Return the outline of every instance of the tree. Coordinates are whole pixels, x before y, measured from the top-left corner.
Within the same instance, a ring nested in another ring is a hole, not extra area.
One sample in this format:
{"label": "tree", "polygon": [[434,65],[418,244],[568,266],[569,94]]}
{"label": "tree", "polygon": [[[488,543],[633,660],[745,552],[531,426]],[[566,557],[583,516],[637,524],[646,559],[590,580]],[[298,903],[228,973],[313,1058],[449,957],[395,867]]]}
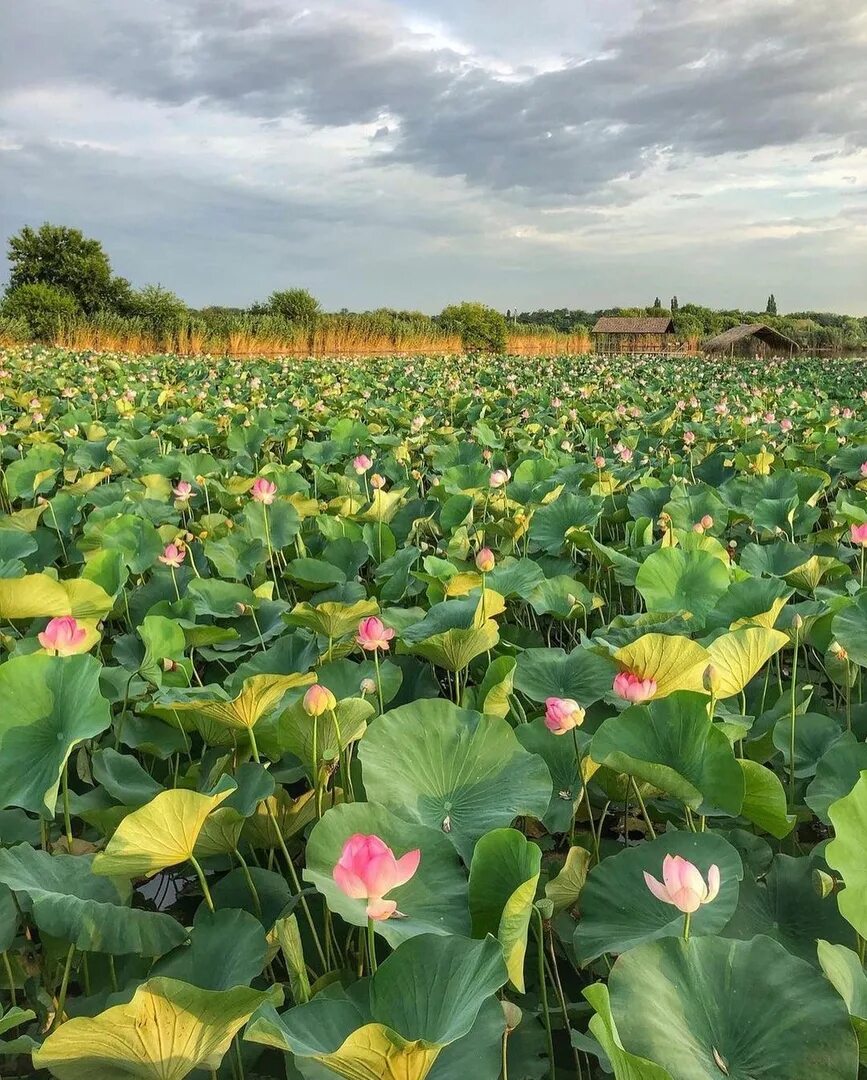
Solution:
{"label": "tree", "polygon": [[309,326],[315,323],[321,313],[321,306],[308,290],[300,288],[294,288],[285,290],[273,292],[266,303],[266,311],[271,314],[279,315],[288,320]]}
{"label": "tree", "polygon": [[671,312],[673,316],[677,315],[678,311],[678,299],[676,295],[671,298],[670,307]]}
{"label": "tree", "polygon": [[660,309],[661,307],[661,302],[659,296],[657,296],[654,301],[653,308],[656,309]]}
{"label": "tree", "polygon": [[768,299],[766,307],[766,314],[775,316],[778,314],[777,305],[773,292]]}
{"label": "tree", "polygon": [[173,329],[181,319],[189,314],[189,310],[183,300],[171,291],[157,284],[147,286],[132,293],[130,300],[130,313],[147,321],[150,327],[155,330]]}
{"label": "tree", "polygon": [[80,312],[79,306],[71,295],[63,290],[43,283],[27,283],[8,290],[0,307],[0,313],[9,318],[21,320],[27,327],[30,336],[34,341],[53,342],[63,321],[74,319]]}
{"label": "tree", "polygon": [[13,291],[20,286],[41,284],[62,290],[73,298],[83,312],[90,314],[102,308],[124,309],[129,297],[129,283],[124,279],[113,276],[110,261],[98,240],[86,237],[77,229],[45,223],[37,229],[26,226],[8,241],[8,257],[11,267],[9,290]]}
{"label": "tree", "polygon": [[438,321],[445,330],[460,334],[462,346],[466,352],[486,352],[501,353],[505,352],[507,341],[507,323],[505,318],[500,312],[481,303],[467,302],[448,306],[441,312]]}

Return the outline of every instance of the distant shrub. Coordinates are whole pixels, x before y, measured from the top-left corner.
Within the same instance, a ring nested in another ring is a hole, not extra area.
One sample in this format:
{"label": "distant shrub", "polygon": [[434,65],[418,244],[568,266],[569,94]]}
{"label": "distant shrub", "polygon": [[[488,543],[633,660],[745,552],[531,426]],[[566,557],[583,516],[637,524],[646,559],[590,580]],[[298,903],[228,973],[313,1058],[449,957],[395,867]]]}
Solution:
{"label": "distant shrub", "polygon": [[466,302],[446,307],[440,315],[438,321],[442,328],[447,331],[460,334],[463,349],[467,352],[479,352],[504,353],[507,345],[507,321],[500,312],[483,304],[474,302]]}
{"label": "distant shrub", "polygon": [[64,321],[75,319],[79,312],[77,301],[65,290],[42,283],[21,284],[7,292],[0,307],[0,312],[5,318],[19,321],[26,325],[31,340],[49,342],[53,340]]}

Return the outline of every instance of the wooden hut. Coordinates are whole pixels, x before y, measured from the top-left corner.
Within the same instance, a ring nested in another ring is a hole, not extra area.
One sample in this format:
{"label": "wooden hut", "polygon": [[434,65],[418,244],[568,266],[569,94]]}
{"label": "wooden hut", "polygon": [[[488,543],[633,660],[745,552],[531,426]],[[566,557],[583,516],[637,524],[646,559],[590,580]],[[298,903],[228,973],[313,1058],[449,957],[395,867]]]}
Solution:
{"label": "wooden hut", "polygon": [[760,323],[735,326],[705,341],[702,347],[705,353],[743,357],[790,356],[799,351],[799,344],[773,328]]}
{"label": "wooden hut", "polygon": [[674,339],[674,322],[670,315],[660,317],[599,317],[591,332],[595,353],[610,355],[657,353],[665,353],[671,351]]}

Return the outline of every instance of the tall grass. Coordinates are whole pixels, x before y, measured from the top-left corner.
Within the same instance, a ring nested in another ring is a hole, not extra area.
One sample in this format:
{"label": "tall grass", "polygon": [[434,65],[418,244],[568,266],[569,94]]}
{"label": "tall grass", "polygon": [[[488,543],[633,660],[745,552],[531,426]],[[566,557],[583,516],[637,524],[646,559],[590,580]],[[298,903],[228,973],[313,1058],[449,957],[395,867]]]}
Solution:
{"label": "tall grass", "polygon": [[[309,328],[274,315],[230,314],[207,318],[191,315],[157,324],[150,320],[102,312],[88,319],[64,320],[58,324],[51,344],[78,351],[88,350],[139,354],[166,353],[185,355],[276,356],[344,356],[456,354],[463,352],[459,335],[445,331],[426,317],[402,317],[389,312],[323,315]],[[586,332],[562,334],[546,327],[511,325],[508,336],[508,352],[518,355],[531,356],[586,353],[590,350],[590,338]],[[21,324],[9,322],[8,326],[0,322],[0,340],[8,343],[24,341]]]}

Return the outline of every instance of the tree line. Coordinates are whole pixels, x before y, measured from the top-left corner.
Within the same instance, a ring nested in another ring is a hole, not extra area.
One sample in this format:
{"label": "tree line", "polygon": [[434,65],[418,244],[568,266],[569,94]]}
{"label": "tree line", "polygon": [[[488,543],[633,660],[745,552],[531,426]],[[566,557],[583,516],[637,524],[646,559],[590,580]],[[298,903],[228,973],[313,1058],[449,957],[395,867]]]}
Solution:
{"label": "tree line", "polygon": [[671,314],[678,339],[701,340],[744,322],[764,322],[809,348],[859,349],[867,346],[867,319],[823,312],[795,312],[778,315],[776,297],[771,293],[763,311],[721,310],[690,303],[680,304],[675,296],[664,306],[658,295],[649,307],[615,307],[593,310],[559,308],[503,313],[480,303],[451,304],[437,315],[387,308],[364,312],[325,312],[317,299],[305,288],[281,289],[249,307],[210,306],[192,309],[178,295],[156,283],[137,288],[113,271],[110,258],[99,241],[84,235],[80,230],[46,223],[37,228],[26,226],[8,240],[9,281],[0,303],[0,337],[54,341],[59,328],[72,322],[134,324],[157,339],[183,329],[228,339],[233,332],[304,336],[322,328],[379,334],[399,347],[401,340],[420,336],[459,335],[465,350],[505,351],[509,336],[521,331],[586,336],[600,316],[649,316]]}

